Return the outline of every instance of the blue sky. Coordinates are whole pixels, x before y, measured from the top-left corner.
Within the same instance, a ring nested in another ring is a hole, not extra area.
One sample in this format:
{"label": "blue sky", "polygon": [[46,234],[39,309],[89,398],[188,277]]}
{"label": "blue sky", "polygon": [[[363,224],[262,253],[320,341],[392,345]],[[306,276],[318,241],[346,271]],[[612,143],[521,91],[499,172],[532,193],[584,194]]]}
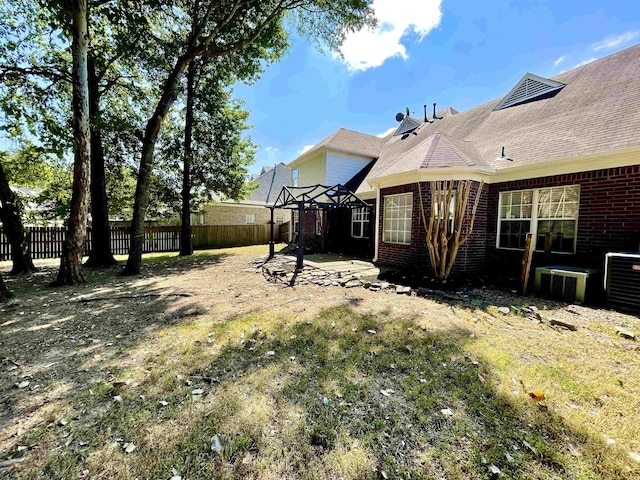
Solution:
{"label": "blue sky", "polygon": [[383,133],[396,124],[393,116],[407,107],[418,116],[422,115],[422,105],[437,102],[439,107],[451,106],[461,111],[506,94],[525,72],[529,72],[548,77],[640,42],[640,9],[636,0],[607,2],[591,0],[536,1],[504,0],[485,2],[454,0],[374,0],[374,6],[382,28],[376,32],[364,32],[350,36],[343,47],[344,58],[320,52],[305,38],[296,38],[288,55],[278,63],[269,67],[256,84],[236,86],[236,96],[244,99],[251,114],[251,138],[260,146],[252,172],[281,161],[287,163],[337,129],[343,127],[375,135]]}

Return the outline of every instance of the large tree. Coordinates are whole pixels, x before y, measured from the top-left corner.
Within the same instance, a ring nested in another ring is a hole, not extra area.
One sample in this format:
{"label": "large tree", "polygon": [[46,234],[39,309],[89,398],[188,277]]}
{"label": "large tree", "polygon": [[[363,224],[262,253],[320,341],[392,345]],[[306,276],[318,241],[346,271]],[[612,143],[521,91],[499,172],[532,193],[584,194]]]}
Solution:
{"label": "large tree", "polygon": [[286,16],[297,21],[301,32],[308,33],[322,41],[331,48],[339,47],[346,32],[360,28],[367,22],[373,22],[373,12],[365,0],[202,0],[191,4],[198,12],[191,17],[199,19],[194,28],[186,34],[182,30],[171,42],[176,53],[173,67],[162,84],[161,93],[153,114],[148,120],[145,128],[131,229],[131,244],[124,274],[136,274],[140,272],[142,252],[144,240],[143,230],[146,211],[149,201],[149,190],[154,164],[154,152],[162,124],[178,96],[182,77],[191,62],[200,57],[220,58],[232,56],[249,48],[269,49],[276,42],[279,46],[286,35],[282,23]]}
{"label": "large tree", "polygon": [[72,58],[72,100],[74,143],[74,172],[70,214],[66,225],[67,229],[58,275],[54,283],[58,285],[82,283],[85,279],[81,269],[82,259],[86,243],[89,194],[91,142],[88,73],[87,63],[89,47],[88,17],[87,0],[71,0],[64,5],[71,17],[71,30],[72,40],[71,44]]}
{"label": "large tree", "polygon": [[11,292],[7,289],[6,284],[5,284],[1,274],[0,275],[0,303],[3,303],[10,299],[12,296]]}
{"label": "large tree", "polygon": [[0,162],[0,221],[3,226],[3,231],[7,237],[11,246],[11,255],[13,264],[11,274],[26,273],[36,270],[33,263],[28,250],[17,198],[11,189],[1,161]]}

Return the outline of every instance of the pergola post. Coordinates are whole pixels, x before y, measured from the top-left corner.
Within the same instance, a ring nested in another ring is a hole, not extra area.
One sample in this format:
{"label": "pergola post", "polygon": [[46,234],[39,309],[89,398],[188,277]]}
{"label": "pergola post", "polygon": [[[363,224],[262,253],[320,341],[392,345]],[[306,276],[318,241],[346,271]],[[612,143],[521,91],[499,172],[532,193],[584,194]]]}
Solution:
{"label": "pergola post", "polygon": [[275,254],[275,250],[274,227],[274,213],[275,207],[271,206],[273,207],[270,207],[270,230],[269,253],[269,260],[273,258]]}
{"label": "pergola post", "polygon": [[304,206],[304,202],[298,202],[298,247],[297,258],[296,269],[299,270],[303,268],[304,247],[303,236],[303,222]]}

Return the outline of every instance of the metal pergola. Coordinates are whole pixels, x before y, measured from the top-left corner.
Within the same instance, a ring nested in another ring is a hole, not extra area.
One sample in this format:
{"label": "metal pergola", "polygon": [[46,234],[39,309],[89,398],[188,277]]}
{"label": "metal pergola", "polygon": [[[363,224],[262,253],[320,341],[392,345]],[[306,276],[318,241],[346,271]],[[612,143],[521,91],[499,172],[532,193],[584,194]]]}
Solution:
{"label": "metal pergola", "polygon": [[268,207],[271,212],[269,252],[269,259],[273,258],[275,251],[274,226],[274,212],[276,208],[293,210],[298,209],[298,246],[296,268],[301,269],[303,265],[304,250],[303,229],[303,214],[305,209],[324,210],[335,209],[340,207],[347,208],[367,208],[371,206],[359,198],[351,191],[341,184],[330,186],[318,184],[313,186],[297,187],[284,186],[273,205]]}

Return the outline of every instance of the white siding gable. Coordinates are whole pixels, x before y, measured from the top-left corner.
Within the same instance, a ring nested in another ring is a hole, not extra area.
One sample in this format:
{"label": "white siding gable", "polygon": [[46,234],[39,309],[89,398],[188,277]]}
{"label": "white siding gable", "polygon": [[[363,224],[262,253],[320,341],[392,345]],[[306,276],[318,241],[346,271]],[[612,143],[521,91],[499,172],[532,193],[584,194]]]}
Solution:
{"label": "white siding gable", "polygon": [[343,153],[333,152],[328,151],[326,159],[326,185],[344,184],[369,163],[373,159],[351,155]]}

